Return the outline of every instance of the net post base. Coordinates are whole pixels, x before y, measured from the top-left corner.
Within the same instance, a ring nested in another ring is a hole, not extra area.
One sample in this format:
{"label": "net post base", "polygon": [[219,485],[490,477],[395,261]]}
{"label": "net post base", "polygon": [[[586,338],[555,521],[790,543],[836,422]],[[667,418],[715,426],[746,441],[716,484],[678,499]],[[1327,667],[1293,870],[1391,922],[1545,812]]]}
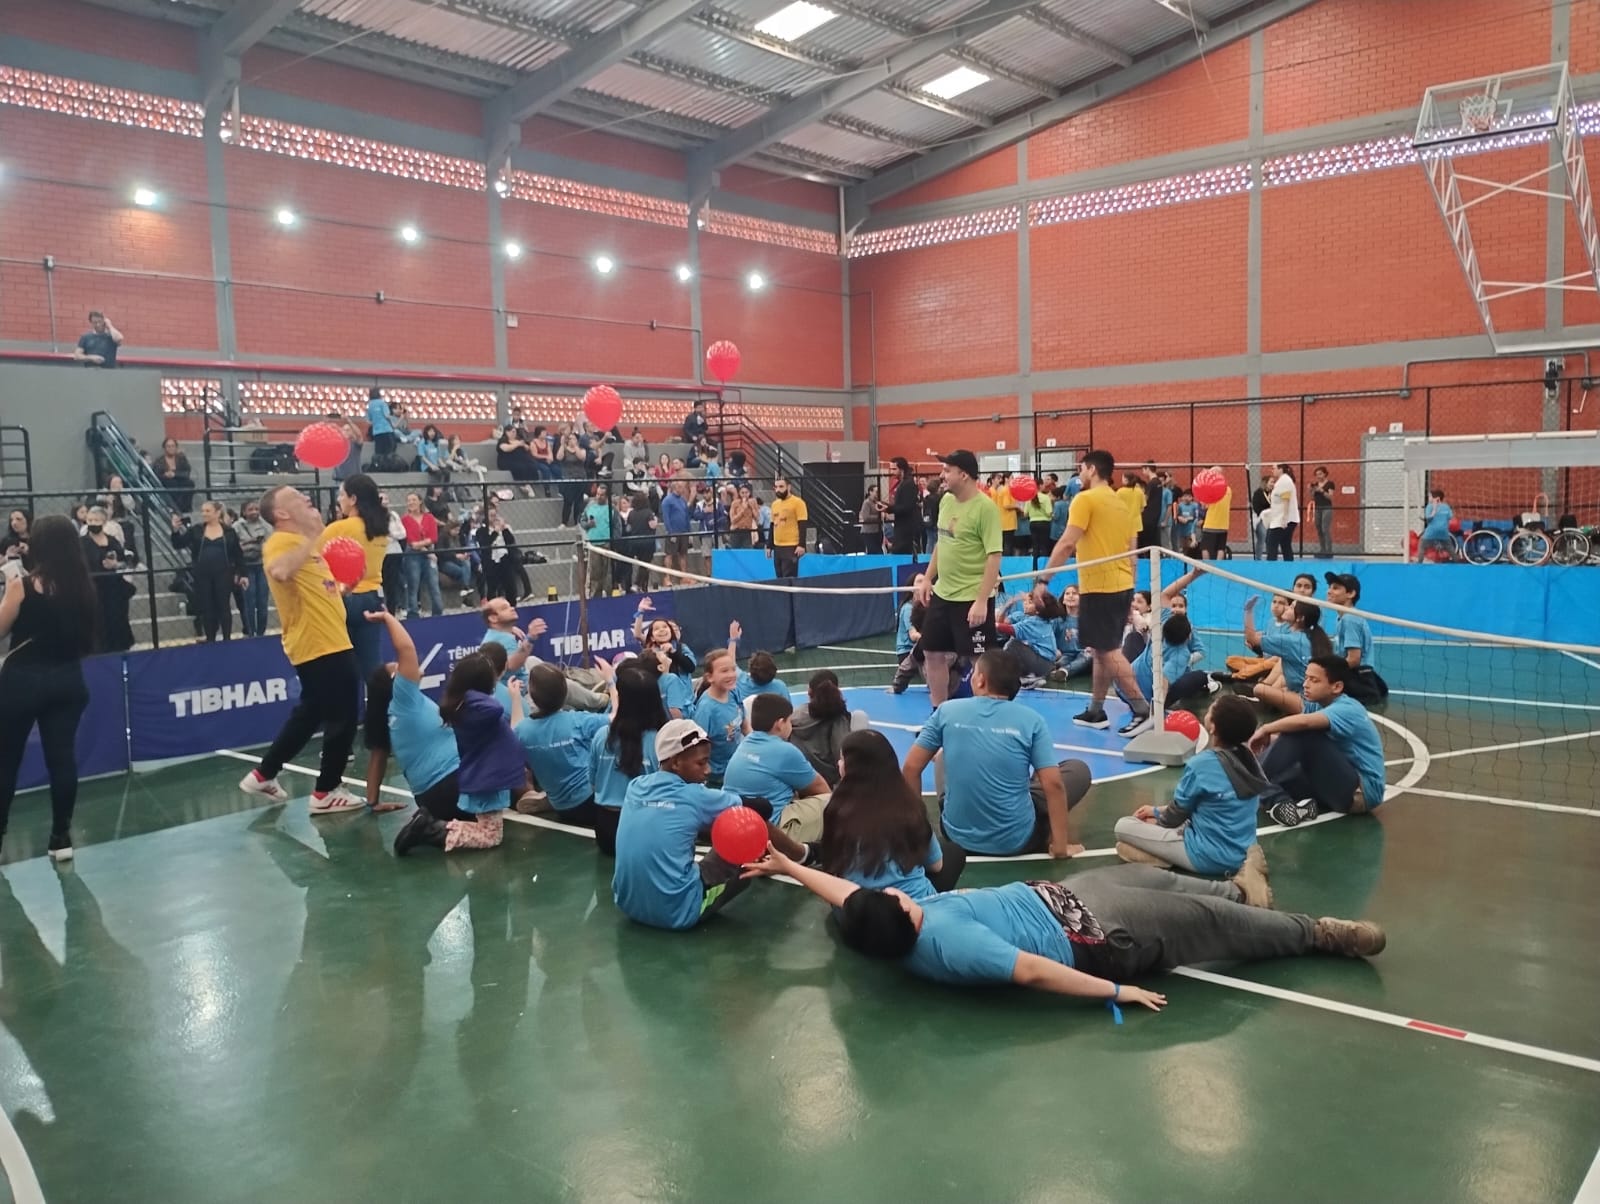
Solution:
{"label": "net post base", "polygon": [[1179,732],[1161,730],[1143,732],[1129,741],[1123,749],[1124,762],[1144,764],[1156,764],[1171,767],[1181,767],[1194,755],[1196,742]]}

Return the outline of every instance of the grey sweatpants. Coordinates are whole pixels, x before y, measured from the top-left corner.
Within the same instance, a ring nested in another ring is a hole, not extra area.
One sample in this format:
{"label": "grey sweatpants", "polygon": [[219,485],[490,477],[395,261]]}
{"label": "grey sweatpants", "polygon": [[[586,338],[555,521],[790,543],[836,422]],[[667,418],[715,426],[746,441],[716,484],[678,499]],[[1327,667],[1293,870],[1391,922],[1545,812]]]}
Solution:
{"label": "grey sweatpants", "polygon": [[1184,838],[1187,823],[1174,828],[1167,828],[1155,823],[1148,823],[1132,816],[1123,816],[1117,820],[1114,830],[1115,838],[1159,858],[1170,865],[1194,872],[1195,868],[1187,854]]}
{"label": "grey sweatpants", "polygon": [[1259,960],[1306,955],[1313,950],[1314,921],[1310,916],[1245,906],[1235,884],[1191,877],[1144,865],[1125,865],[1092,870],[1063,880],[1099,921],[1107,936],[1106,967],[1115,978],[1131,978],[1150,971],[1209,962]]}

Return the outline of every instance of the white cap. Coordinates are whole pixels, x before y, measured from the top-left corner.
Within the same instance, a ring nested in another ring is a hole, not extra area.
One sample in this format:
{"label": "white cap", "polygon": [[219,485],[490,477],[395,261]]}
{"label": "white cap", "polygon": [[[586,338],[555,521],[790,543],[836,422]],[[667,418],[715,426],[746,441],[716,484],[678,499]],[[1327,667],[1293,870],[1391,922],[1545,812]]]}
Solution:
{"label": "white cap", "polygon": [[701,743],[710,741],[707,733],[694,721],[686,719],[672,719],[658,730],[655,742],[655,751],[658,762],[664,762]]}

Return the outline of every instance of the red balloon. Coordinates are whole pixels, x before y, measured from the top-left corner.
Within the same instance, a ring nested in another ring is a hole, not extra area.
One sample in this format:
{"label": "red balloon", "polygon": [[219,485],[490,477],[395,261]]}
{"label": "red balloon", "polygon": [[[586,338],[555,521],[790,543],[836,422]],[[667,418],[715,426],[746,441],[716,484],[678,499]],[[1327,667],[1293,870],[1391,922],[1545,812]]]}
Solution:
{"label": "red balloon", "polygon": [[1206,505],[1211,505],[1221,500],[1227,492],[1229,487],[1225,476],[1216,470],[1208,468],[1196,474],[1192,483],[1191,490],[1196,500]]}
{"label": "red balloon", "polygon": [[1016,501],[1025,503],[1034,499],[1038,493],[1038,482],[1031,476],[1024,474],[1019,474],[1012,477],[1009,483],[1009,488],[1012,498]]}
{"label": "red balloon", "polygon": [[326,422],[319,422],[307,426],[297,439],[294,450],[297,460],[319,469],[332,469],[341,465],[349,454],[350,444],[344,432],[336,425]]}
{"label": "red balloon", "polygon": [[730,341],[722,340],[713,343],[707,350],[706,355],[707,366],[711,375],[724,385],[737,374],[741,363],[741,354],[737,346]]}
{"label": "red balloon", "polygon": [[712,847],[721,858],[733,865],[741,865],[760,860],[765,854],[770,835],[767,822],[751,808],[742,805],[729,808],[718,815],[712,825],[711,836]]}
{"label": "red balloon", "polygon": [[583,407],[584,413],[590,422],[602,430],[608,430],[618,423],[622,412],[622,400],[616,389],[608,385],[597,385],[589,389],[584,396]]}
{"label": "red balloon", "polygon": [[352,587],[361,581],[366,571],[366,553],[360,544],[350,537],[342,536],[328,541],[322,548],[322,557],[334,579],[346,587]]}
{"label": "red balloon", "polygon": [[1198,718],[1192,713],[1184,710],[1176,710],[1168,713],[1165,719],[1165,730],[1179,733],[1191,740],[1197,740],[1200,734],[1201,728]]}

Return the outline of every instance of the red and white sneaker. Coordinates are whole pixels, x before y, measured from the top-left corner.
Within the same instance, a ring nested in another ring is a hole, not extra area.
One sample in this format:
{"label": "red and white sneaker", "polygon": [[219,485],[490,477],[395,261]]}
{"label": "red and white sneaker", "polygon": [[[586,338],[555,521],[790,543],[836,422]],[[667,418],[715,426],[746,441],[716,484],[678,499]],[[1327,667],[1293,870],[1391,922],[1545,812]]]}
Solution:
{"label": "red and white sneaker", "polygon": [[346,814],[366,809],[365,801],[353,795],[341,786],[325,793],[314,792],[311,797],[309,810],[312,815]]}
{"label": "red and white sneaker", "polygon": [[286,802],[290,796],[279,784],[276,779],[263,779],[257,770],[251,769],[240,782],[238,787],[245,793],[267,798],[274,802]]}

